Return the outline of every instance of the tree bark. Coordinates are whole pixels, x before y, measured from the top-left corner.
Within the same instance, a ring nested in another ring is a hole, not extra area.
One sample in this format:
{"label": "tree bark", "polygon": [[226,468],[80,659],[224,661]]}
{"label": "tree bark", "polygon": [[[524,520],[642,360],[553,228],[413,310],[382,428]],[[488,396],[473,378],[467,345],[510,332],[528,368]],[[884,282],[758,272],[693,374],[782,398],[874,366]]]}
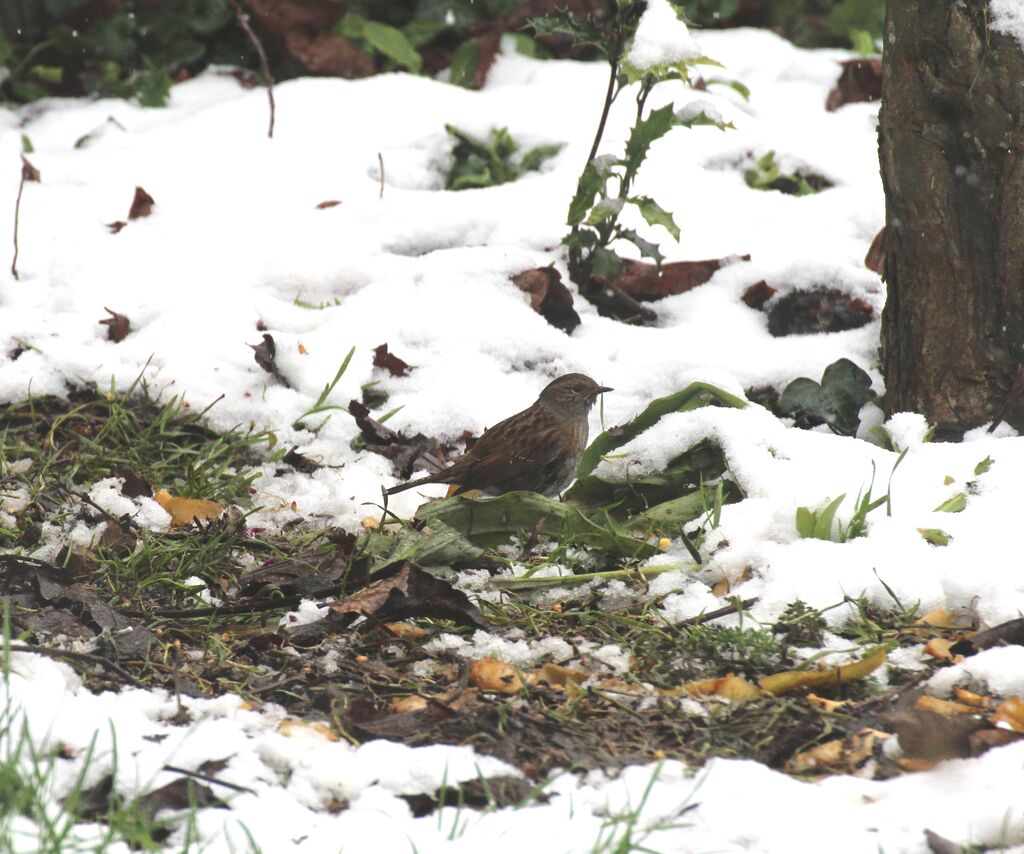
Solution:
{"label": "tree bark", "polygon": [[951,436],[1000,416],[1019,428],[1024,426],[1024,396],[1011,391],[1024,357],[1024,50],[1013,37],[990,30],[988,0],[888,0],[884,36],[884,75],[879,130],[881,168],[886,201],[886,242],[885,275],[889,291],[882,319],[882,360],[888,412],[913,411],[923,412],[941,436]]}

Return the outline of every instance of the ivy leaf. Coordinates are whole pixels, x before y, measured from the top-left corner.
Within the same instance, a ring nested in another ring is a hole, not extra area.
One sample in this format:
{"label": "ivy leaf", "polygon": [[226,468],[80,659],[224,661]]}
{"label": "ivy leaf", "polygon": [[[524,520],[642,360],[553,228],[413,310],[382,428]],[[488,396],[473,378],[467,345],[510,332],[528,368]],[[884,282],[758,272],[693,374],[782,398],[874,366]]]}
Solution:
{"label": "ivy leaf", "polygon": [[828,366],[823,373],[821,382],[817,383],[808,378],[799,378],[790,383],[780,396],[778,404],[781,413],[797,417],[809,417],[817,423],[826,423],[837,434],[851,436],[856,433],[859,423],[859,411],[863,405],[874,398],[869,375],[853,362],[844,358]]}
{"label": "ivy leaf", "polygon": [[679,228],[675,222],[671,213],[663,209],[659,204],[649,197],[642,196],[631,198],[627,200],[637,207],[647,223],[651,225],[659,225],[663,227],[678,241],[680,236]]}
{"label": "ivy leaf", "polygon": [[638,233],[630,229],[619,229],[617,236],[630,242],[640,250],[642,256],[653,259],[659,264],[665,259],[657,245],[640,237]]}
{"label": "ivy leaf", "polygon": [[671,103],[650,113],[647,118],[640,121],[633,127],[626,145],[625,167],[627,176],[631,176],[637,172],[647,155],[651,144],[666,134],[675,123]]}
{"label": "ivy leaf", "polygon": [[396,28],[377,21],[366,20],[363,27],[363,36],[373,48],[393,61],[398,65],[414,73],[418,73],[422,65],[422,58],[402,32]]}

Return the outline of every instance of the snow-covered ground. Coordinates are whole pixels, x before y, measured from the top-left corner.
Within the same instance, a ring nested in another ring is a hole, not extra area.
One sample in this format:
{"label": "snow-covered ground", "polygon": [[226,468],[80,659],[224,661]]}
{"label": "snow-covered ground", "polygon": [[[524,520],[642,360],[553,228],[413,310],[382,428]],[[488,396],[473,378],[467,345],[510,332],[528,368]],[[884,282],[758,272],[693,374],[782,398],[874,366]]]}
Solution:
{"label": "snow-covered ground", "polygon": [[[21,208],[19,279],[0,278],[0,346],[32,345],[0,369],[0,400],[64,393],[76,383],[127,386],[144,369],[150,386],[201,407],[224,395],[209,415],[214,427],[255,424],[328,465],[312,475],[268,469],[256,485],[254,526],[281,525],[296,518],[357,529],[392,478],[389,460],[349,449],[357,428],[338,412],[315,435],[289,426],[313,403],[352,346],[356,356],[329,401],[343,406],[373,380],[402,408],[389,427],[451,437],[481,429],[528,405],[553,375],[579,370],[616,389],[604,398],[606,424],[623,422],[656,398],[703,379],[734,392],[812,377],[841,356],[853,359],[879,383],[877,321],[849,332],[775,338],[739,295],[762,278],[782,292],[825,284],[882,307],[885,287],[862,261],[884,218],[875,133],[878,106],[861,103],[824,111],[845,52],[800,50],[764,30],[698,33],[701,49],[751,90],[749,104],[724,85],[699,93],[674,82],[656,87],[650,105],[709,100],[736,130],[676,128],[654,146],[634,188],[673,212],[683,235],[678,243],[638,222],[671,261],[748,254],[698,289],[658,302],[659,323],[643,329],[606,319],[577,297],[582,324],[570,337],[545,323],[508,277],[527,268],[561,263],[565,216],[600,110],[607,70],[602,64],[531,60],[505,49],[479,93],[400,73],[353,81],[306,78],[278,85],[276,137],[266,139],[266,96],[213,71],[175,87],[168,109],[146,110],[121,101],[49,101],[0,114],[0,233],[11,235],[22,133],[30,137],[43,182],[26,186]],[[548,786],[549,802],[485,814],[453,807],[417,820],[399,794],[434,793],[442,784],[517,771],[464,748],[330,742],[318,731],[281,725],[280,712],[248,709],[236,698],[185,701],[196,721],[188,727],[170,723],[177,705],[165,696],[136,690],[95,696],[62,664],[18,652],[5,691],[9,711],[24,712],[39,748],[64,747],[51,783],[55,800],[69,789],[95,737],[87,786],[112,768],[112,737],[117,736],[117,787],[128,795],[171,780],[163,764],[193,768],[206,759],[230,759],[218,777],[254,790],[225,796],[231,808],[198,812],[202,850],[325,851],[591,851],[624,827],[610,818],[641,808],[633,839],[654,851],[926,851],[925,827],[959,844],[1022,846],[1024,839],[1024,743],[881,783],[846,776],[805,784],[752,762],[716,760],[696,769],[675,762],[631,768],[618,777],[561,775]],[[1024,494],[1024,439],[983,435],[959,445],[921,443],[921,420],[899,417],[891,432],[909,452],[892,479],[892,514],[872,513],[867,536],[845,544],[798,538],[794,510],[847,493],[842,520],[877,466],[876,495],[883,493],[897,456],[866,441],[795,429],[757,406],[671,415],[626,448],[630,456],[601,465],[657,465],[706,434],[717,438],[747,499],[724,509],[699,577],[672,572],[657,579],[667,617],[677,620],[719,605],[708,585],[751,575],[732,592],[761,598],[752,616],[770,622],[796,597],[817,608],[863,594],[878,604],[915,603],[995,625],[1024,610],[1024,583],[1007,551]],[[507,127],[521,144],[567,143],[544,169],[505,186],[454,193],[441,190],[449,140],[445,122],[483,137],[492,126]],[[743,168],[771,149],[786,170],[801,167],[829,178],[835,187],[805,198],[749,189]],[[962,665],[959,683],[1008,695],[1024,693],[1024,661],[1017,648],[984,652]],[[258,321],[274,336],[287,389],[252,361]],[[111,235],[104,224],[124,218],[137,184],[157,200],[152,214]],[[634,111],[627,96],[611,114],[603,151],[620,152]],[[372,366],[372,348],[383,343],[415,369],[400,379]],[[104,306],[130,317],[132,333],[119,344],[107,341]],[[390,508],[405,516],[441,486],[396,495]],[[934,511],[973,481],[962,513]],[[940,528],[953,537],[946,548],[926,543],[921,528]],[[34,850],[34,830],[27,820],[18,830],[25,850]],[[850,618],[849,606],[826,612],[833,626]],[[99,830],[85,825],[76,831],[84,848]],[[973,469],[988,456],[995,464],[979,477]],[[386,166],[381,198],[378,153]],[[674,544],[664,561],[686,554]]]}

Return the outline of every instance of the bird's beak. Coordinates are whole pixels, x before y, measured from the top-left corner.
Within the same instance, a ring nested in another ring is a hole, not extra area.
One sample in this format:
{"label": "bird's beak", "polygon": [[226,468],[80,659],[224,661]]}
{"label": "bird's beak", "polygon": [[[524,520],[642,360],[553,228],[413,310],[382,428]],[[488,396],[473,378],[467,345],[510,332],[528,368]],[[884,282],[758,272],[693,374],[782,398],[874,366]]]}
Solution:
{"label": "bird's beak", "polygon": [[610,387],[599,386],[592,392],[592,396],[596,398],[596,396],[605,392],[613,391],[614,389]]}

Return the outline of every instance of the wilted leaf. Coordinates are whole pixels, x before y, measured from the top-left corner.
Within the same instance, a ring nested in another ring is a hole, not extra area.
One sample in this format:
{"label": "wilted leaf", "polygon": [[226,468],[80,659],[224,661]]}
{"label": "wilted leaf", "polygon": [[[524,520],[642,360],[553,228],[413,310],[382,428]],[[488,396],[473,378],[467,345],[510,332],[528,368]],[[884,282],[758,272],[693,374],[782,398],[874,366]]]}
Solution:
{"label": "wilted leaf", "polygon": [[505,694],[515,694],[521,691],[524,686],[516,668],[509,663],[492,658],[471,661],[468,677],[470,684],[482,690]]}
{"label": "wilted leaf", "polygon": [[155,203],[154,199],[141,187],[136,186],[134,195],[128,216],[128,221],[149,216]]}
{"label": "wilted leaf", "polygon": [[742,301],[749,307],[753,309],[761,309],[767,302],[778,291],[762,280],[747,287],[744,291],[741,297]]}
{"label": "wilted leaf", "polygon": [[758,684],[765,692],[774,696],[801,688],[810,687],[818,688],[835,686],[865,677],[885,663],[887,654],[884,645],[876,648],[858,661],[825,670],[803,671],[787,671],[763,677],[758,680]]}
{"label": "wilted leaf", "polygon": [[276,344],[273,336],[268,333],[264,333],[260,345],[248,345],[254,352],[254,358],[257,364],[265,371],[271,374],[287,387],[291,386],[280,371],[276,363]]}
{"label": "wilted leaf", "polygon": [[715,696],[735,702],[743,701],[763,696],[764,692],[744,678],[731,673],[726,676],[694,681],[685,683],[677,688],[660,692],[665,696],[681,696],[686,695],[694,697]]}
{"label": "wilted leaf", "polygon": [[886,246],[886,230],[884,226],[876,235],[869,248],[864,261],[865,266],[870,270],[878,274],[884,278],[884,269]]}
{"label": "wilted leaf", "polygon": [[408,374],[411,369],[409,365],[401,359],[389,352],[388,345],[389,344],[385,343],[373,349],[373,365],[386,370],[393,376],[404,376]]}
{"label": "wilted leaf", "polygon": [[884,741],[892,737],[891,734],[870,728],[863,728],[853,733],[844,739],[835,739],[797,753],[785,764],[786,773],[801,774],[828,772],[854,774],[870,759],[874,757]]}
{"label": "wilted leaf", "polygon": [[768,312],[768,330],[772,336],[781,337],[790,335],[835,332],[858,328],[870,323],[874,316],[874,308],[864,300],[835,289],[821,288],[807,291],[793,291],[777,299]]}
{"label": "wilted leaf", "polygon": [[108,339],[116,343],[122,341],[128,334],[130,330],[130,323],[128,318],[124,315],[115,312],[105,306],[104,310],[111,316],[97,321],[102,325],[108,325],[107,333]]}
{"label": "wilted leaf", "polygon": [[328,209],[341,204],[342,202],[338,200],[326,200],[317,204],[316,207],[318,209]]}
{"label": "wilted leaf", "polygon": [[309,738],[329,741],[331,742],[338,741],[339,737],[335,731],[327,724],[320,722],[286,718],[278,725],[278,732],[286,737],[299,738]]}
{"label": "wilted leaf", "polygon": [[479,610],[466,595],[446,582],[436,578],[408,560],[383,570],[375,575],[372,584],[342,600],[329,604],[330,609],[337,613],[355,613],[373,617],[382,622],[405,619],[418,616],[453,620],[456,624],[483,627],[486,622]]}
{"label": "wilted leaf", "polygon": [[547,320],[550,324],[567,333],[571,333],[580,323],[580,319],[574,308],[572,295],[561,279],[560,273],[552,267],[542,267],[524,271],[512,277],[512,282],[521,290],[529,295],[531,308]]}
{"label": "wilted leaf", "polygon": [[841,74],[835,86],[829,93],[826,100],[826,110],[833,111],[846,104],[858,102],[873,102],[881,100],[883,71],[882,59],[877,58],[859,58],[843,61]]}
{"label": "wilted leaf", "polygon": [[41,172],[23,155],[21,155],[22,166],[21,171],[21,179],[25,182],[41,182]]}
{"label": "wilted leaf", "polygon": [[165,490],[160,490],[154,494],[153,499],[172,516],[171,525],[176,526],[184,526],[191,525],[196,518],[201,521],[219,518],[224,508],[216,502],[202,499],[185,498],[172,495]]}
{"label": "wilted leaf", "polygon": [[750,261],[750,255],[734,258],[712,259],[707,260],[671,262],[658,265],[623,259],[621,272],[615,284],[635,299],[643,301],[652,301],[683,293],[705,283],[721,268],[736,261]]}

